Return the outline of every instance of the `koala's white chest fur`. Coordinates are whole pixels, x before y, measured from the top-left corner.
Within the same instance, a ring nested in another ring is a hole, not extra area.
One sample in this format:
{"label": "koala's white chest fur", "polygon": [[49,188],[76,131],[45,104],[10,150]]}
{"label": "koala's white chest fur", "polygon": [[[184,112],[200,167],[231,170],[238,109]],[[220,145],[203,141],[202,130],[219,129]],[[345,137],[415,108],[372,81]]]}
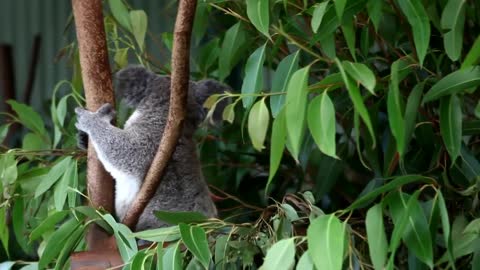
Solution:
{"label": "koala's white chest fur", "polygon": [[[115,208],[117,216],[121,219],[125,216],[126,212],[133,201],[139,190],[142,180],[135,176],[124,172],[112,165],[104,155],[102,152],[97,150],[98,157],[107,171],[109,172],[116,181],[115,186]],[[95,149],[99,149],[94,142],[93,142]]]}

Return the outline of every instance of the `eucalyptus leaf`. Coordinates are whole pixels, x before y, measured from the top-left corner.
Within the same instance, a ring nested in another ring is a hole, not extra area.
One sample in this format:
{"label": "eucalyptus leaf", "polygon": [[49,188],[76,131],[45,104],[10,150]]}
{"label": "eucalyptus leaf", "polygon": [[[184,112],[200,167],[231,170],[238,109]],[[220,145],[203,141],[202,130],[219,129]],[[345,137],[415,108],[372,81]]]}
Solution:
{"label": "eucalyptus leaf", "polygon": [[308,252],[316,268],[321,269],[338,270],[342,269],[345,239],[346,235],[344,226],[336,216],[332,214],[321,216],[313,220],[307,230]]}
{"label": "eucalyptus leaf", "polygon": [[269,121],[270,117],[268,109],[265,103],[265,99],[264,98],[259,101],[255,103],[249,113],[248,122],[248,132],[252,142],[253,146],[257,151],[261,151],[264,147],[264,143],[269,125]]}
{"label": "eucalyptus leaf", "polygon": [[403,12],[412,28],[414,42],[416,47],[416,50],[420,64],[422,66],[429,47],[430,37],[430,22],[427,14],[423,5],[421,1],[413,0],[397,0],[400,8]]}
{"label": "eucalyptus leaf", "polygon": [[266,36],[269,37],[269,11],[270,13],[269,4],[269,0],[246,0],[247,8],[247,15],[252,23],[257,29],[259,31]]}
{"label": "eucalyptus leaf", "polygon": [[461,105],[460,100],[455,94],[451,96],[442,98],[440,105],[440,129],[445,146],[450,156],[453,163],[460,154],[462,138],[462,109]]}
{"label": "eucalyptus leaf", "polygon": [[245,66],[245,75],[242,86],[241,91],[242,94],[246,94],[242,98],[244,108],[248,108],[252,105],[256,98],[250,94],[258,93],[262,90],[264,85],[263,76],[263,66],[265,59],[265,55],[266,43],[264,45],[258,48],[248,59]]}

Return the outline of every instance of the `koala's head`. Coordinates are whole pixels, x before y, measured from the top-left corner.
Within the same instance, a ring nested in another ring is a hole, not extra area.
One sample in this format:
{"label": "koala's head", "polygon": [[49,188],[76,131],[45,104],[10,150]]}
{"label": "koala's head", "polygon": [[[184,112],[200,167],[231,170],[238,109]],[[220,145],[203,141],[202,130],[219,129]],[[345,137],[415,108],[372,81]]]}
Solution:
{"label": "koala's head", "polygon": [[[168,113],[170,90],[170,77],[166,76],[160,76],[148,70],[141,66],[131,66],[121,70],[116,73],[116,91],[125,101],[127,105],[135,108],[144,103],[149,103],[149,106],[157,106],[156,110],[166,114]],[[229,87],[215,80],[208,79],[196,82],[190,82],[189,88],[187,108],[187,124],[195,129],[205,118],[207,112],[203,105],[207,98],[214,94],[220,94],[230,89]],[[214,121],[220,121],[223,110],[228,103],[226,100],[218,104],[213,115]]]}

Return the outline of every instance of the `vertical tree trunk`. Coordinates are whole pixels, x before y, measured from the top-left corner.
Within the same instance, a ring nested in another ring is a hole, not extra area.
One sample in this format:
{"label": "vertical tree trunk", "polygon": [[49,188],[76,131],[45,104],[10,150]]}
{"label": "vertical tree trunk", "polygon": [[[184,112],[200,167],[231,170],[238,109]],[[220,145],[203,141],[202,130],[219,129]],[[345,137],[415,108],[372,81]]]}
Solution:
{"label": "vertical tree trunk", "polygon": [[148,203],[151,199],[160,183],[164,171],[180,137],[184,121],[186,117],[187,97],[189,82],[189,55],[191,35],[196,8],[197,0],[180,0],[174,30],[172,56],[172,73],[170,90],[169,112],[166,126],[158,148],[157,152],[143,183],[141,188],[134,201],[128,210],[122,222],[134,230],[140,216]]}
{"label": "vertical tree trunk", "polygon": [[[80,55],[80,62],[82,73],[82,78],[85,92],[87,108],[91,111],[97,110],[102,104],[107,103],[114,105],[114,94],[112,84],[111,73],[108,58],[108,53],[104,28],[101,0],[72,0],[72,4]],[[92,206],[96,208],[103,208],[108,211],[113,212],[114,193],[113,192],[113,180],[109,173],[105,171],[102,165],[98,159],[91,143],[88,148],[87,171],[87,182],[88,194],[91,200]],[[87,237],[88,246],[90,250],[98,250],[105,249],[107,241],[110,237],[101,229],[95,225],[90,228]]]}

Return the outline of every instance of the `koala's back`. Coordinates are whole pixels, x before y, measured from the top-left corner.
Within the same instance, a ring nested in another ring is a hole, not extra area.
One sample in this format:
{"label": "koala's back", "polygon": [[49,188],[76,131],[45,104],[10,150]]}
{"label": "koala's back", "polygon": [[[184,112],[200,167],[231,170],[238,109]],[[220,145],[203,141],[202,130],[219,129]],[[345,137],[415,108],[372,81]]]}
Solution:
{"label": "koala's back", "polygon": [[[215,217],[217,213],[215,206],[211,199],[207,185],[203,178],[200,163],[196,151],[196,145],[192,136],[197,124],[194,120],[195,116],[189,115],[184,125],[181,137],[168,164],[156,193],[140,217],[136,230],[155,228],[167,225],[156,218],[154,214],[155,210],[172,211],[197,211],[209,217]],[[168,114],[169,88],[170,80],[166,77],[149,78],[149,83],[145,84],[142,94],[147,94],[142,99],[138,99],[138,94],[134,95],[135,101],[135,110],[124,126],[124,131],[133,139],[127,143],[132,157],[128,165],[128,173],[139,179],[143,179],[156,153],[166,122]],[[188,114],[196,113],[199,109],[193,97],[189,96],[188,109]],[[117,213],[124,213],[127,209],[117,209]],[[121,197],[122,193],[116,196]]]}

